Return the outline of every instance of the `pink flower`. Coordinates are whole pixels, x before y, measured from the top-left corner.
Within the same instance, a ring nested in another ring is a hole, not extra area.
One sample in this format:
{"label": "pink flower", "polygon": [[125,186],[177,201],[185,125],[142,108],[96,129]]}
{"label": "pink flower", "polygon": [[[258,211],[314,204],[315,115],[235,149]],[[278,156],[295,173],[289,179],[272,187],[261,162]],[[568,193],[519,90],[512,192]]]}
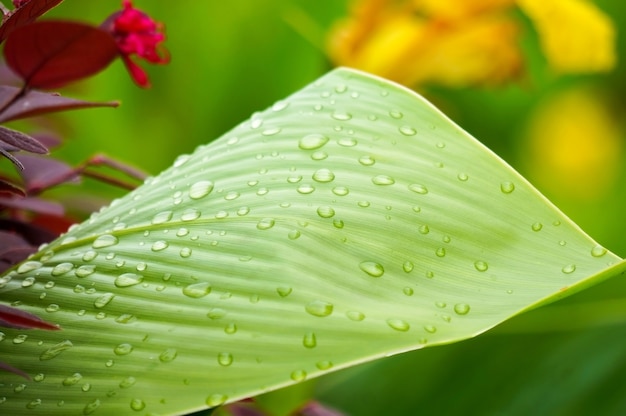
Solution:
{"label": "pink flower", "polygon": [[131,0],[123,0],[123,10],[112,15],[103,23],[103,28],[111,33],[117,44],[121,57],[131,76],[137,85],[144,88],[151,87],[146,72],[130,58],[134,55],[153,64],[166,64],[170,61],[169,53],[160,44],[165,40],[164,27],[161,23],[155,21],[147,14],[133,7]]}

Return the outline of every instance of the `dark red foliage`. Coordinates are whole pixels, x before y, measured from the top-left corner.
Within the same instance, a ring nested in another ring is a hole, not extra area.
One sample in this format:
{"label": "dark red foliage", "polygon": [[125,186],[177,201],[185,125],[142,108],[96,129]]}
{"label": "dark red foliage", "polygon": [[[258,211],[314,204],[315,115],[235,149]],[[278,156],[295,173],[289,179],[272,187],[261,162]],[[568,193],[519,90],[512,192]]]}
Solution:
{"label": "dark red foliage", "polygon": [[42,320],[42,319],[35,315],[16,308],[4,305],[0,305],[0,325],[7,327],[21,329],[34,329],[59,330],[60,328],[58,325],[52,324]]}
{"label": "dark red foliage", "polygon": [[17,28],[33,22],[39,17],[63,1],[64,0],[23,0],[14,2],[16,9],[9,14],[4,16],[0,28],[0,43],[5,40],[10,33]]}
{"label": "dark red foliage", "polygon": [[110,34],[96,27],[82,23],[62,21],[42,21],[23,26],[13,31],[6,41],[4,51],[6,61],[10,68],[23,78],[27,87],[46,89],[57,88],[71,82],[93,75],[108,66],[118,54],[117,46]]}
{"label": "dark red foliage", "polygon": [[32,90],[24,91],[20,88],[9,86],[0,86],[0,109],[4,109],[0,114],[0,123],[23,118],[37,116],[47,113],[63,111],[75,109],[99,107],[116,107],[120,104],[117,102],[107,102],[101,103],[84,101],[61,96],[56,93],[43,92]]}

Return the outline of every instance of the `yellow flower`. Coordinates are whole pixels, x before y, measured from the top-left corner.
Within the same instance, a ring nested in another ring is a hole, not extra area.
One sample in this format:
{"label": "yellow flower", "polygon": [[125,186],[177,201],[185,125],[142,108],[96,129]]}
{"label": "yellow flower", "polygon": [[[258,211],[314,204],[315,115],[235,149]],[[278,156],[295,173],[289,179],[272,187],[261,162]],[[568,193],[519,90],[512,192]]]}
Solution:
{"label": "yellow flower", "polygon": [[610,70],[614,65],[614,29],[609,19],[598,8],[583,0],[359,0],[353,4],[350,16],[335,27],[329,38],[328,50],[330,58],[338,65],[356,67],[408,85],[435,83],[450,86],[462,86],[476,84],[499,84],[519,77],[523,72],[523,60],[519,45],[520,24],[512,14],[517,6],[533,21],[540,37],[541,46],[549,64],[559,72],[585,72]]}

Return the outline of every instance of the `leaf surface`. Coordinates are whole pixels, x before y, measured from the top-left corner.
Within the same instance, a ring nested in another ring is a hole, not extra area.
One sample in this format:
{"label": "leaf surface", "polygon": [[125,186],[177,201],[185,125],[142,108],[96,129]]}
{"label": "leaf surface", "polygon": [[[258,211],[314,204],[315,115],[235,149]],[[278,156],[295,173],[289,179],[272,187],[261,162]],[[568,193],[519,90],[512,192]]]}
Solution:
{"label": "leaf surface", "polygon": [[622,271],[625,263],[587,236],[515,171],[414,92],[384,80],[348,69],[339,69],[248,120],[214,142],[176,160],[172,167],[47,246],[4,278],[0,294],[3,304],[19,307],[61,327],[55,332],[6,330],[0,349],[8,364],[27,372],[35,381],[27,382],[15,375],[5,374],[0,396],[8,397],[2,408],[15,412],[31,405],[48,414],[125,414],[131,409],[152,414],[176,414],[241,399],[359,363],[414,349],[458,341],[478,334],[527,309],[564,296]]}

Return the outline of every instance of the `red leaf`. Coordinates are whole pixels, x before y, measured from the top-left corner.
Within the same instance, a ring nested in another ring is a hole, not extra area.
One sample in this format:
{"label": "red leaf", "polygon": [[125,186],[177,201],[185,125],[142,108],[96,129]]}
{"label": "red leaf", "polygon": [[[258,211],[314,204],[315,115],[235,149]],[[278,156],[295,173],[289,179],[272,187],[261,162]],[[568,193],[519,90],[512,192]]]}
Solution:
{"label": "red leaf", "polygon": [[35,315],[19,309],[4,305],[0,305],[0,325],[7,327],[21,329],[36,329],[57,330],[61,329],[58,325],[52,324],[42,320],[42,319]]}
{"label": "red leaf", "polygon": [[56,202],[43,200],[43,199],[33,197],[19,198],[8,198],[0,197],[0,206],[16,209],[18,209],[56,216],[63,216],[64,212],[64,209],[62,205]]}
{"label": "red leaf", "polygon": [[26,195],[23,189],[14,184],[3,179],[0,179],[0,195],[6,194],[11,195],[15,195],[24,197]]}
{"label": "red leaf", "polygon": [[22,77],[28,87],[45,89],[56,88],[68,83],[94,74],[108,66],[118,53],[117,46],[112,36],[100,28],[76,22],[58,21],[42,21],[23,26],[13,31],[7,39],[4,50],[5,58],[9,67]]}
{"label": "red leaf", "polygon": [[64,163],[54,159],[45,157],[40,157],[23,154],[14,156],[22,163],[24,168],[20,173],[24,182],[26,190],[29,194],[37,194],[50,187],[66,182],[78,182],[78,175],[73,168]]}
{"label": "red leaf", "polygon": [[4,122],[48,113],[82,108],[103,107],[116,107],[120,104],[116,102],[99,103],[90,102],[64,97],[54,93],[48,93],[30,90],[19,96],[20,88],[8,86],[0,86],[0,108],[4,109],[0,114],[0,124]]}
{"label": "red leaf", "polygon": [[31,380],[31,378],[28,374],[21,370],[11,366],[10,365],[3,362],[0,362],[0,369],[13,373],[22,377],[28,380]]}
{"label": "red leaf", "polygon": [[5,40],[10,33],[19,27],[23,26],[32,22],[52,8],[62,2],[62,0],[30,0],[27,3],[16,9],[4,20],[2,26],[0,26],[0,43]]}
{"label": "red leaf", "polygon": [[[44,154],[48,154],[48,149],[37,140],[26,134],[0,125],[0,146],[3,142],[15,148],[33,153]],[[2,146],[5,150],[9,150],[6,146]]]}

